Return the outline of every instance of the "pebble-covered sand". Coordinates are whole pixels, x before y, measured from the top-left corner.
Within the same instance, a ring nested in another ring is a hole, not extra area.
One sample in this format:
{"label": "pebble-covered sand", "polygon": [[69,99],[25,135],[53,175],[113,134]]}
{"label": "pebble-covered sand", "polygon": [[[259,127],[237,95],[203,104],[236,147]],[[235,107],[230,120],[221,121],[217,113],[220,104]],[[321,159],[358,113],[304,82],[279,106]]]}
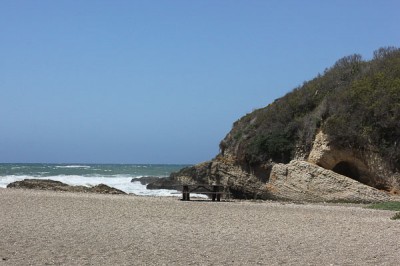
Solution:
{"label": "pebble-covered sand", "polygon": [[394,212],[365,209],[361,206],[338,206],[318,204],[297,204],[270,202],[221,202],[199,201],[183,202],[175,198],[160,198],[37,191],[10,189],[0,189],[0,265],[286,265],[400,265],[400,220],[390,220]]}

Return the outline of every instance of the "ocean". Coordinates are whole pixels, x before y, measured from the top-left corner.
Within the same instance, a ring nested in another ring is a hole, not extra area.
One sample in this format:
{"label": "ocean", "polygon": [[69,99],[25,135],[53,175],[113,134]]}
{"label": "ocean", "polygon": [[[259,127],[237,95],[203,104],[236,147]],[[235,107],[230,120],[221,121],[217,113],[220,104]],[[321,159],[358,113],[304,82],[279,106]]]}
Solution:
{"label": "ocean", "polygon": [[101,183],[114,187],[128,193],[132,193],[136,195],[147,196],[182,196],[177,190],[147,190],[145,185],[140,184],[140,182],[131,182],[131,178],[149,176],[163,177],[168,176],[171,172],[175,172],[187,166],[188,165],[177,165],[145,164],[0,164],[0,188],[6,188],[7,185],[15,181],[19,181],[25,179],[48,179],[62,182],[71,185],[95,186]]}

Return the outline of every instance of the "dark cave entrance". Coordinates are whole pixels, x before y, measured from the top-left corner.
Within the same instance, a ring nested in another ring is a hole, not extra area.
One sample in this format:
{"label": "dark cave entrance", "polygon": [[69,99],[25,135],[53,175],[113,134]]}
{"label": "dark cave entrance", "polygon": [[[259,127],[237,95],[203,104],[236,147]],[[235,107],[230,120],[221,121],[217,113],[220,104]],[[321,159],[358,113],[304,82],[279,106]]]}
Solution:
{"label": "dark cave entrance", "polygon": [[360,175],[358,170],[357,167],[350,163],[349,162],[341,161],[334,167],[333,167],[332,171],[333,171],[339,174],[343,175],[360,182],[366,184],[360,179]]}
{"label": "dark cave entrance", "polygon": [[385,182],[381,180],[375,179],[373,178],[367,173],[360,174],[360,172],[356,165],[353,164],[349,162],[343,161],[341,161],[334,166],[332,170],[333,171],[337,173],[348,177],[361,183],[377,189],[382,190],[390,191],[390,186]]}

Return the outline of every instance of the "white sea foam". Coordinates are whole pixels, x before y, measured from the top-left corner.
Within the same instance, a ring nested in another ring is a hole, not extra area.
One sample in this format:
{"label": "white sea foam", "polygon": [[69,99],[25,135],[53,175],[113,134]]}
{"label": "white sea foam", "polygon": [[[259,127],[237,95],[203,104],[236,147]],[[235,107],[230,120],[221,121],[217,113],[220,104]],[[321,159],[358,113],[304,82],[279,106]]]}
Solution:
{"label": "white sea foam", "polygon": [[14,166],[10,168],[13,170],[22,169],[29,168],[26,166]]}
{"label": "white sea foam", "polygon": [[55,166],[55,168],[67,169],[72,168],[80,168],[87,169],[91,168],[91,166],[85,165],[63,165],[59,166]]}
{"label": "white sea foam", "polygon": [[34,177],[30,176],[18,176],[10,175],[8,176],[0,176],[0,188],[6,188],[8,184],[9,184],[16,181],[20,181],[26,179],[31,179]]}

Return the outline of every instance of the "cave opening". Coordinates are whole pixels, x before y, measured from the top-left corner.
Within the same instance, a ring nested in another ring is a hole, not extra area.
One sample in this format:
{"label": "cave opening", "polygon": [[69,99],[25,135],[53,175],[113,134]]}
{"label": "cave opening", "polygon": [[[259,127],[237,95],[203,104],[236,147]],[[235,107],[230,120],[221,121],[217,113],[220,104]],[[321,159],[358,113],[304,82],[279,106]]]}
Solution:
{"label": "cave opening", "polygon": [[357,167],[350,163],[345,161],[342,161],[335,165],[335,167],[331,170],[339,174],[343,175],[360,182],[365,183],[361,181],[359,172],[357,168]]}
{"label": "cave opening", "polygon": [[361,175],[359,170],[356,165],[353,164],[349,162],[343,161],[341,161],[335,165],[332,170],[333,171],[339,174],[346,176],[363,184],[376,188],[376,189],[390,191],[391,187],[386,183],[383,181],[379,182],[378,180],[372,178],[367,174],[365,174],[365,173]]}

